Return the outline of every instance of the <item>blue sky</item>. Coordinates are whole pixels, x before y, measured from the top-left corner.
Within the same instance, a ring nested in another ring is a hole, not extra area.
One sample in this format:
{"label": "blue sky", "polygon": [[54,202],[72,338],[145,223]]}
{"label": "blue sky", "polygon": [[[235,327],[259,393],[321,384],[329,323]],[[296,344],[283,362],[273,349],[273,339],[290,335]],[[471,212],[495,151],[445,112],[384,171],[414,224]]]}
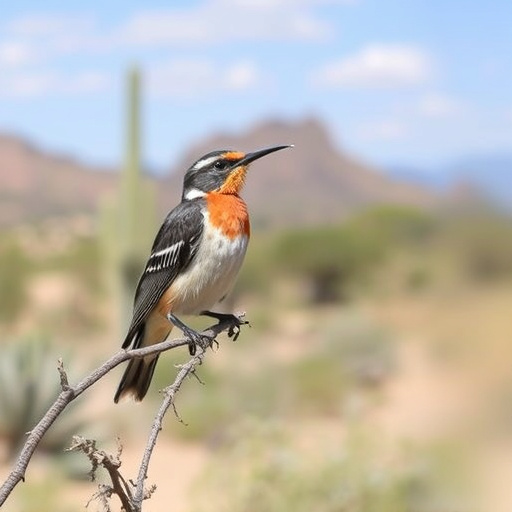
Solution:
{"label": "blue sky", "polygon": [[259,0],[140,1],[126,0],[75,2],[45,0],[20,0],[2,3],[0,22],[0,131],[21,134],[42,147],[73,155],[91,163],[117,165],[123,155],[124,79],[128,66],[137,62],[144,74],[144,159],[153,169],[167,169],[189,145],[216,130],[239,132],[268,117],[297,120],[315,115],[326,122],[338,146],[378,166],[400,165],[431,168],[472,155],[512,152],[512,3],[508,0],[489,2],[454,0]]}

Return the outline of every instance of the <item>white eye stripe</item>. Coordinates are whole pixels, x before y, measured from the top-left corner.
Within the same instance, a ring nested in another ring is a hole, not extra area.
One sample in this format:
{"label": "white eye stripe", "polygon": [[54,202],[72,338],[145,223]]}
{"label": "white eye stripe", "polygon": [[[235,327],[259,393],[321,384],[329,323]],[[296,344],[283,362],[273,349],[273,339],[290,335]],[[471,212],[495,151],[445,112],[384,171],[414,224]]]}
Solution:
{"label": "white eye stripe", "polygon": [[211,157],[199,160],[193,167],[196,171],[197,170],[201,169],[209,165],[219,158],[217,157],[219,156],[211,156]]}

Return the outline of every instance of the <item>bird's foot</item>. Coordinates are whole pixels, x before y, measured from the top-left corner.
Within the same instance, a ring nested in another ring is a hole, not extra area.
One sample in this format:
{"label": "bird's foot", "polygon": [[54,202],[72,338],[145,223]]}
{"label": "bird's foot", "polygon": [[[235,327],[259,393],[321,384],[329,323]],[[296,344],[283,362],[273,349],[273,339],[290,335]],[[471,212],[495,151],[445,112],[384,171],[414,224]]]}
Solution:
{"label": "bird's foot", "polygon": [[189,327],[170,312],[167,316],[168,320],[174,325],[180,329],[188,340],[188,346],[190,355],[193,356],[196,354],[198,344],[203,350],[213,345],[213,343],[217,343],[215,339],[208,336],[203,335],[193,329]]}
{"label": "bird's foot", "polygon": [[202,311],[200,315],[208,316],[216,319],[220,322],[226,321],[230,323],[227,335],[235,341],[238,339],[241,329],[241,325],[250,325],[248,321],[244,320],[245,312],[237,315],[233,314],[220,313],[209,311]]}
{"label": "bird's foot", "polygon": [[203,335],[196,331],[192,329],[187,327],[183,332],[188,339],[189,340],[188,345],[190,355],[193,356],[195,355],[197,350],[197,346],[200,346],[203,350],[203,351],[210,347],[212,347],[214,343],[218,344],[216,340],[208,336]]}

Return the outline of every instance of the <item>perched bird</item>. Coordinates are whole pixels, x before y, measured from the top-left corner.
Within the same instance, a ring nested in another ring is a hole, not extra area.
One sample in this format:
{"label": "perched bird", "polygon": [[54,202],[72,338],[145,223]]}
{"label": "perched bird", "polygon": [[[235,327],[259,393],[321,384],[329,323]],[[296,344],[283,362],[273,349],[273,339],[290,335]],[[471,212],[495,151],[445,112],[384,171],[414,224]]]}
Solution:
{"label": "perched bird", "polygon": [[[261,157],[291,146],[277,146],[246,154],[235,151],[215,151],[207,154],[195,162],[185,173],[181,202],[168,214],[156,237],[148,260],[137,287],[135,295],[132,320],[122,348],[139,348],[165,341],[174,326],[178,327],[189,340],[190,354],[195,354],[197,344],[202,342],[201,335],[184,324],[176,315],[205,315],[220,319],[234,316],[211,312],[210,308],[227,295],[233,286],[246,252],[250,234],[250,226],[247,206],[239,195],[244,183],[249,164]],[[158,354],[130,360],[114,398],[116,403],[124,396],[131,395],[139,402],[146,395],[158,358]]]}

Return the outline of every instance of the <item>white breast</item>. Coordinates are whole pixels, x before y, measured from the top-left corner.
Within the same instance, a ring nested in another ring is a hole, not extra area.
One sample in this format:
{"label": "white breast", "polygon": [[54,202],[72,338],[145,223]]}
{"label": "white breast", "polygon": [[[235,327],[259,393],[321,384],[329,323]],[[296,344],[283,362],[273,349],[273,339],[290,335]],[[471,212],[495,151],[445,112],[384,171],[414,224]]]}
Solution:
{"label": "white breast", "polygon": [[231,239],[223,236],[219,229],[211,227],[209,223],[205,222],[205,229],[199,249],[188,270],[177,278],[172,286],[174,299],[173,312],[180,314],[197,314],[204,310],[211,309],[213,305],[225,296],[232,289],[244,258],[248,243],[248,236],[244,235]]}

